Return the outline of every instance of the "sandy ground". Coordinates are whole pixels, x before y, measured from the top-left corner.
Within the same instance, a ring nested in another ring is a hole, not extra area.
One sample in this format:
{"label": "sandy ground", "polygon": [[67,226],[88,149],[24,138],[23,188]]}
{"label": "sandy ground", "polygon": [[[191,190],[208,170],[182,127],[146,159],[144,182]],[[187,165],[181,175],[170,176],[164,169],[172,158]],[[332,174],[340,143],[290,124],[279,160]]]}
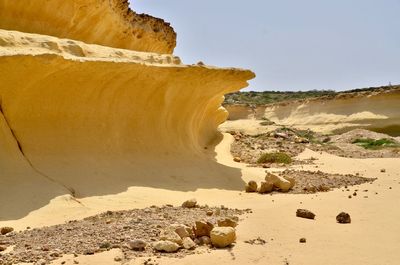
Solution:
{"label": "sandy ground", "polygon": [[[217,189],[199,189],[193,192],[183,192],[143,187],[132,187],[120,194],[98,197],[82,198],[79,203],[66,196],[57,197],[44,207],[32,212],[22,219],[5,222],[0,222],[0,226],[10,225],[18,229],[23,229],[28,226],[35,227],[60,223],[68,220],[86,217],[103,211],[146,207],[152,205],[161,205],[167,203],[178,205],[187,198],[196,197],[199,203],[214,206],[223,205],[234,208],[252,208],[254,213],[246,215],[237,228],[238,237],[236,246],[230,250],[220,250],[205,254],[189,256],[183,259],[157,258],[157,264],[204,264],[205,260],[209,264],[323,264],[372,264],[397,264],[400,259],[400,227],[398,223],[400,216],[400,208],[396,206],[400,199],[400,158],[362,159],[342,158],[327,154],[322,154],[307,150],[298,157],[306,159],[312,156],[318,159],[315,165],[299,166],[299,168],[310,170],[319,170],[332,173],[359,173],[363,176],[379,178],[374,183],[351,187],[350,191],[335,190],[331,192],[308,195],[279,194],[269,195],[247,194],[241,191]],[[264,177],[264,169],[247,167],[243,164],[233,162],[229,152],[233,137],[224,133],[224,139],[217,147],[217,161],[228,166],[241,169],[243,181],[253,180],[261,181]],[[119,254],[118,249],[108,252],[92,256],[82,256],[75,258],[66,255],[54,264],[60,264],[64,261],[68,264],[73,264],[73,258],[83,264],[118,264],[112,260]],[[294,217],[297,208],[306,208],[316,213],[316,220],[308,220]],[[353,222],[348,225],[336,224],[335,216],[342,211],[350,213]],[[265,239],[268,243],[262,246],[245,244],[245,240],[254,239],[258,237]],[[347,197],[356,189],[369,191],[351,199]],[[143,259],[134,260],[129,264],[143,264]],[[299,244],[300,237],[308,238],[306,244]],[[387,169],[385,173],[379,172],[383,168]]]}

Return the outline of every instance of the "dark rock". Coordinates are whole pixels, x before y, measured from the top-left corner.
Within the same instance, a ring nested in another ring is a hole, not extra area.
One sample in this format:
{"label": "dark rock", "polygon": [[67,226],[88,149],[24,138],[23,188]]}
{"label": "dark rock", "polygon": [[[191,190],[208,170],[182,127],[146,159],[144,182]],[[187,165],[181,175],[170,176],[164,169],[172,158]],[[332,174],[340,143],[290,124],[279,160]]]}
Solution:
{"label": "dark rock", "polygon": [[2,227],[0,231],[1,234],[4,235],[5,235],[15,230],[11,227]]}
{"label": "dark rock", "polygon": [[342,224],[351,223],[351,218],[349,214],[344,212],[341,212],[336,218],[337,222]]}
{"label": "dark rock", "polygon": [[315,214],[308,210],[304,209],[298,209],[296,212],[296,216],[302,218],[311,219],[315,219]]}

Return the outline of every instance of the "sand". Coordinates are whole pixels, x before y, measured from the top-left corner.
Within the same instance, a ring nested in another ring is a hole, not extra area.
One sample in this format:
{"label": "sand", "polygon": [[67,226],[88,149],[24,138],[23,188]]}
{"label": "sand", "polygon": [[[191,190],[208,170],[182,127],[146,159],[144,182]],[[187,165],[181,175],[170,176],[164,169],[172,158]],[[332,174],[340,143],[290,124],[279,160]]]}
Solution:
{"label": "sand", "polygon": [[[45,206],[20,219],[6,222],[0,222],[0,226],[11,225],[19,229],[61,223],[68,220],[81,218],[104,211],[147,207],[154,204],[159,205],[167,203],[178,205],[187,198],[196,197],[200,203],[212,206],[223,205],[234,208],[252,208],[254,213],[248,215],[237,228],[238,238],[236,246],[231,250],[220,250],[207,254],[190,256],[183,259],[173,259],[165,258],[158,260],[159,264],[203,264],[205,259],[210,264],[284,264],[286,259],[290,264],[338,264],[339,259],[341,264],[397,264],[400,254],[397,250],[400,243],[400,228],[397,224],[400,217],[400,211],[394,204],[400,200],[400,175],[398,169],[400,159],[359,159],[341,158],[326,154],[321,154],[306,150],[299,158],[317,157],[318,170],[333,173],[359,173],[364,176],[379,178],[374,183],[351,187],[351,192],[334,191],[312,195],[301,195],[283,194],[262,196],[257,194],[246,194],[240,190],[228,189],[199,189],[189,192],[143,187],[131,187],[125,192],[113,195],[83,198],[79,203],[64,197],[58,197]],[[230,134],[224,134],[224,140],[217,147],[217,158],[220,163],[241,171],[243,181],[263,179],[264,169],[248,168],[244,165],[233,162],[229,152],[229,146],[233,139]],[[81,264],[100,264],[98,260],[112,260],[117,251],[89,257],[77,257]],[[317,215],[315,221],[295,218],[296,208],[305,208],[311,210]],[[336,224],[335,216],[342,211],[350,213],[353,222],[348,225]],[[245,244],[244,241],[258,237],[265,239],[268,243],[261,246]],[[351,199],[347,197],[355,189],[365,190],[369,191]],[[307,243],[302,245],[298,242],[301,237],[307,238]],[[304,169],[317,170],[314,165],[301,167]],[[184,182],[187,187],[191,187],[191,180],[186,178]],[[387,169],[385,173],[379,172],[383,168]]]}

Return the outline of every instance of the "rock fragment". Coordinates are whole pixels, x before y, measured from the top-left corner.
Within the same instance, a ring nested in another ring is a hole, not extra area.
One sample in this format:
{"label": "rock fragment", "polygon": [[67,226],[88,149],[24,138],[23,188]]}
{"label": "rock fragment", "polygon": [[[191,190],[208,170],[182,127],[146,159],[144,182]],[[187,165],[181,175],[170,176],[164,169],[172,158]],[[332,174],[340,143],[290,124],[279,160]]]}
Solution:
{"label": "rock fragment", "polygon": [[238,221],[231,217],[225,217],[227,218],[222,218],[218,219],[218,221],[217,222],[219,227],[230,227],[234,228],[238,225]]}
{"label": "rock fragment", "polygon": [[254,181],[249,181],[247,185],[246,186],[245,191],[249,193],[253,192],[257,192],[257,188],[258,186],[256,182]]}
{"label": "rock fragment", "polygon": [[211,240],[209,236],[203,236],[199,238],[199,244],[202,245],[209,245],[211,244]]}
{"label": "rock fragment", "polygon": [[135,240],[131,240],[128,242],[128,246],[131,250],[138,251],[143,251],[147,245],[147,244],[144,240],[138,239],[133,239]]}
{"label": "rock fragment", "polygon": [[344,224],[351,223],[351,218],[349,214],[345,212],[341,212],[341,213],[337,215],[336,219],[338,223]]}
{"label": "rock fragment", "polygon": [[160,240],[165,241],[170,241],[175,243],[179,245],[183,244],[182,243],[182,239],[175,231],[169,229],[161,231],[160,236]]}
{"label": "rock fragment", "polygon": [[263,194],[270,193],[272,192],[274,188],[274,184],[271,182],[261,182],[260,186],[258,190],[258,193]]}
{"label": "rock fragment", "polygon": [[194,197],[193,199],[188,200],[183,203],[182,206],[184,208],[192,208],[196,207],[197,201]]}
{"label": "rock fragment", "polygon": [[311,219],[315,219],[315,214],[312,212],[306,209],[298,209],[296,212],[296,216],[302,218]]}
{"label": "rock fragment", "polygon": [[274,174],[268,173],[266,177],[265,178],[266,182],[268,182],[273,183],[274,187],[275,187],[281,191],[283,192],[287,192],[291,189],[292,189],[295,183],[288,180],[283,177],[279,176]]}
{"label": "rock fragment", "polygon": [[218,248],[224,248],[230,245],[235,242],[236,238],[236,233],[234,228],[230,227],[216,227],[210,232],[211,237],[211,241],[214,246]]}
{"label": "rock fragment", "polygon": [[5,235],[15,230],[11,227],[2,227],[0,230],[1,235]]}
{"label": "rock fragment", "polygon": [[153,248],[156,250],[160,252],[165,252],[170,253],[177,252],[180,247],[179,245],[173,242],[164,240],[160,240],[162,241],[158,241],[153,244]]}
{"label": "rock fragment", "polygon": [[306,243],[306,238],[300,238],[299,241],[301,243]]}
{"label": "rock fragment", "polygon": [[182,244],[185,249],[190,250],[195,249],[197,245],[194,242],[191,238],[187,237],[185,239],[184,237]]}
{"label": "rock fragment", "polygon": [[210,222],[202,221],[196,221],[195,224],[195,230],[194,230],[196,237],[209,236],[211,231],[214,227]]}

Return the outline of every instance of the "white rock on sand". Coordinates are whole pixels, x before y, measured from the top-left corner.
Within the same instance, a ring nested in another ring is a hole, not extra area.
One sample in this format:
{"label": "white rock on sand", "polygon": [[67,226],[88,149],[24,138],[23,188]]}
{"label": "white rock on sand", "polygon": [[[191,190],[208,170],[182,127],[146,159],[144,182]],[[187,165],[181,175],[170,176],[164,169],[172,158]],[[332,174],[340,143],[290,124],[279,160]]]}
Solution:
{"label": "white rock on sand", "polygon": [[295,184],[294,180],[293,179],[289,180],[284,177],[276,175],[271,173],[267,173],[267,177],[266,175],[265,180],[267,182],[274,183],[272,184],[280,190],[280,191],[285,192],[289,191]]}
{"label": "white rock on sand", "polygon": [[153,248],[158,251],[161,252],[165,252],[170,253],[177,252],[180,247],[179,245],[173,242],[164,240],[160,240],[162,241],[155,242],[153,245]]}
{"label": "white rock on sand", "polygon": [[234,228],[230,227],[216,227],[211,231],[210,235],[211,241],[214,246],[218,248],[223,248],[228,246],[235,242],[236,238],[236,233]]}

